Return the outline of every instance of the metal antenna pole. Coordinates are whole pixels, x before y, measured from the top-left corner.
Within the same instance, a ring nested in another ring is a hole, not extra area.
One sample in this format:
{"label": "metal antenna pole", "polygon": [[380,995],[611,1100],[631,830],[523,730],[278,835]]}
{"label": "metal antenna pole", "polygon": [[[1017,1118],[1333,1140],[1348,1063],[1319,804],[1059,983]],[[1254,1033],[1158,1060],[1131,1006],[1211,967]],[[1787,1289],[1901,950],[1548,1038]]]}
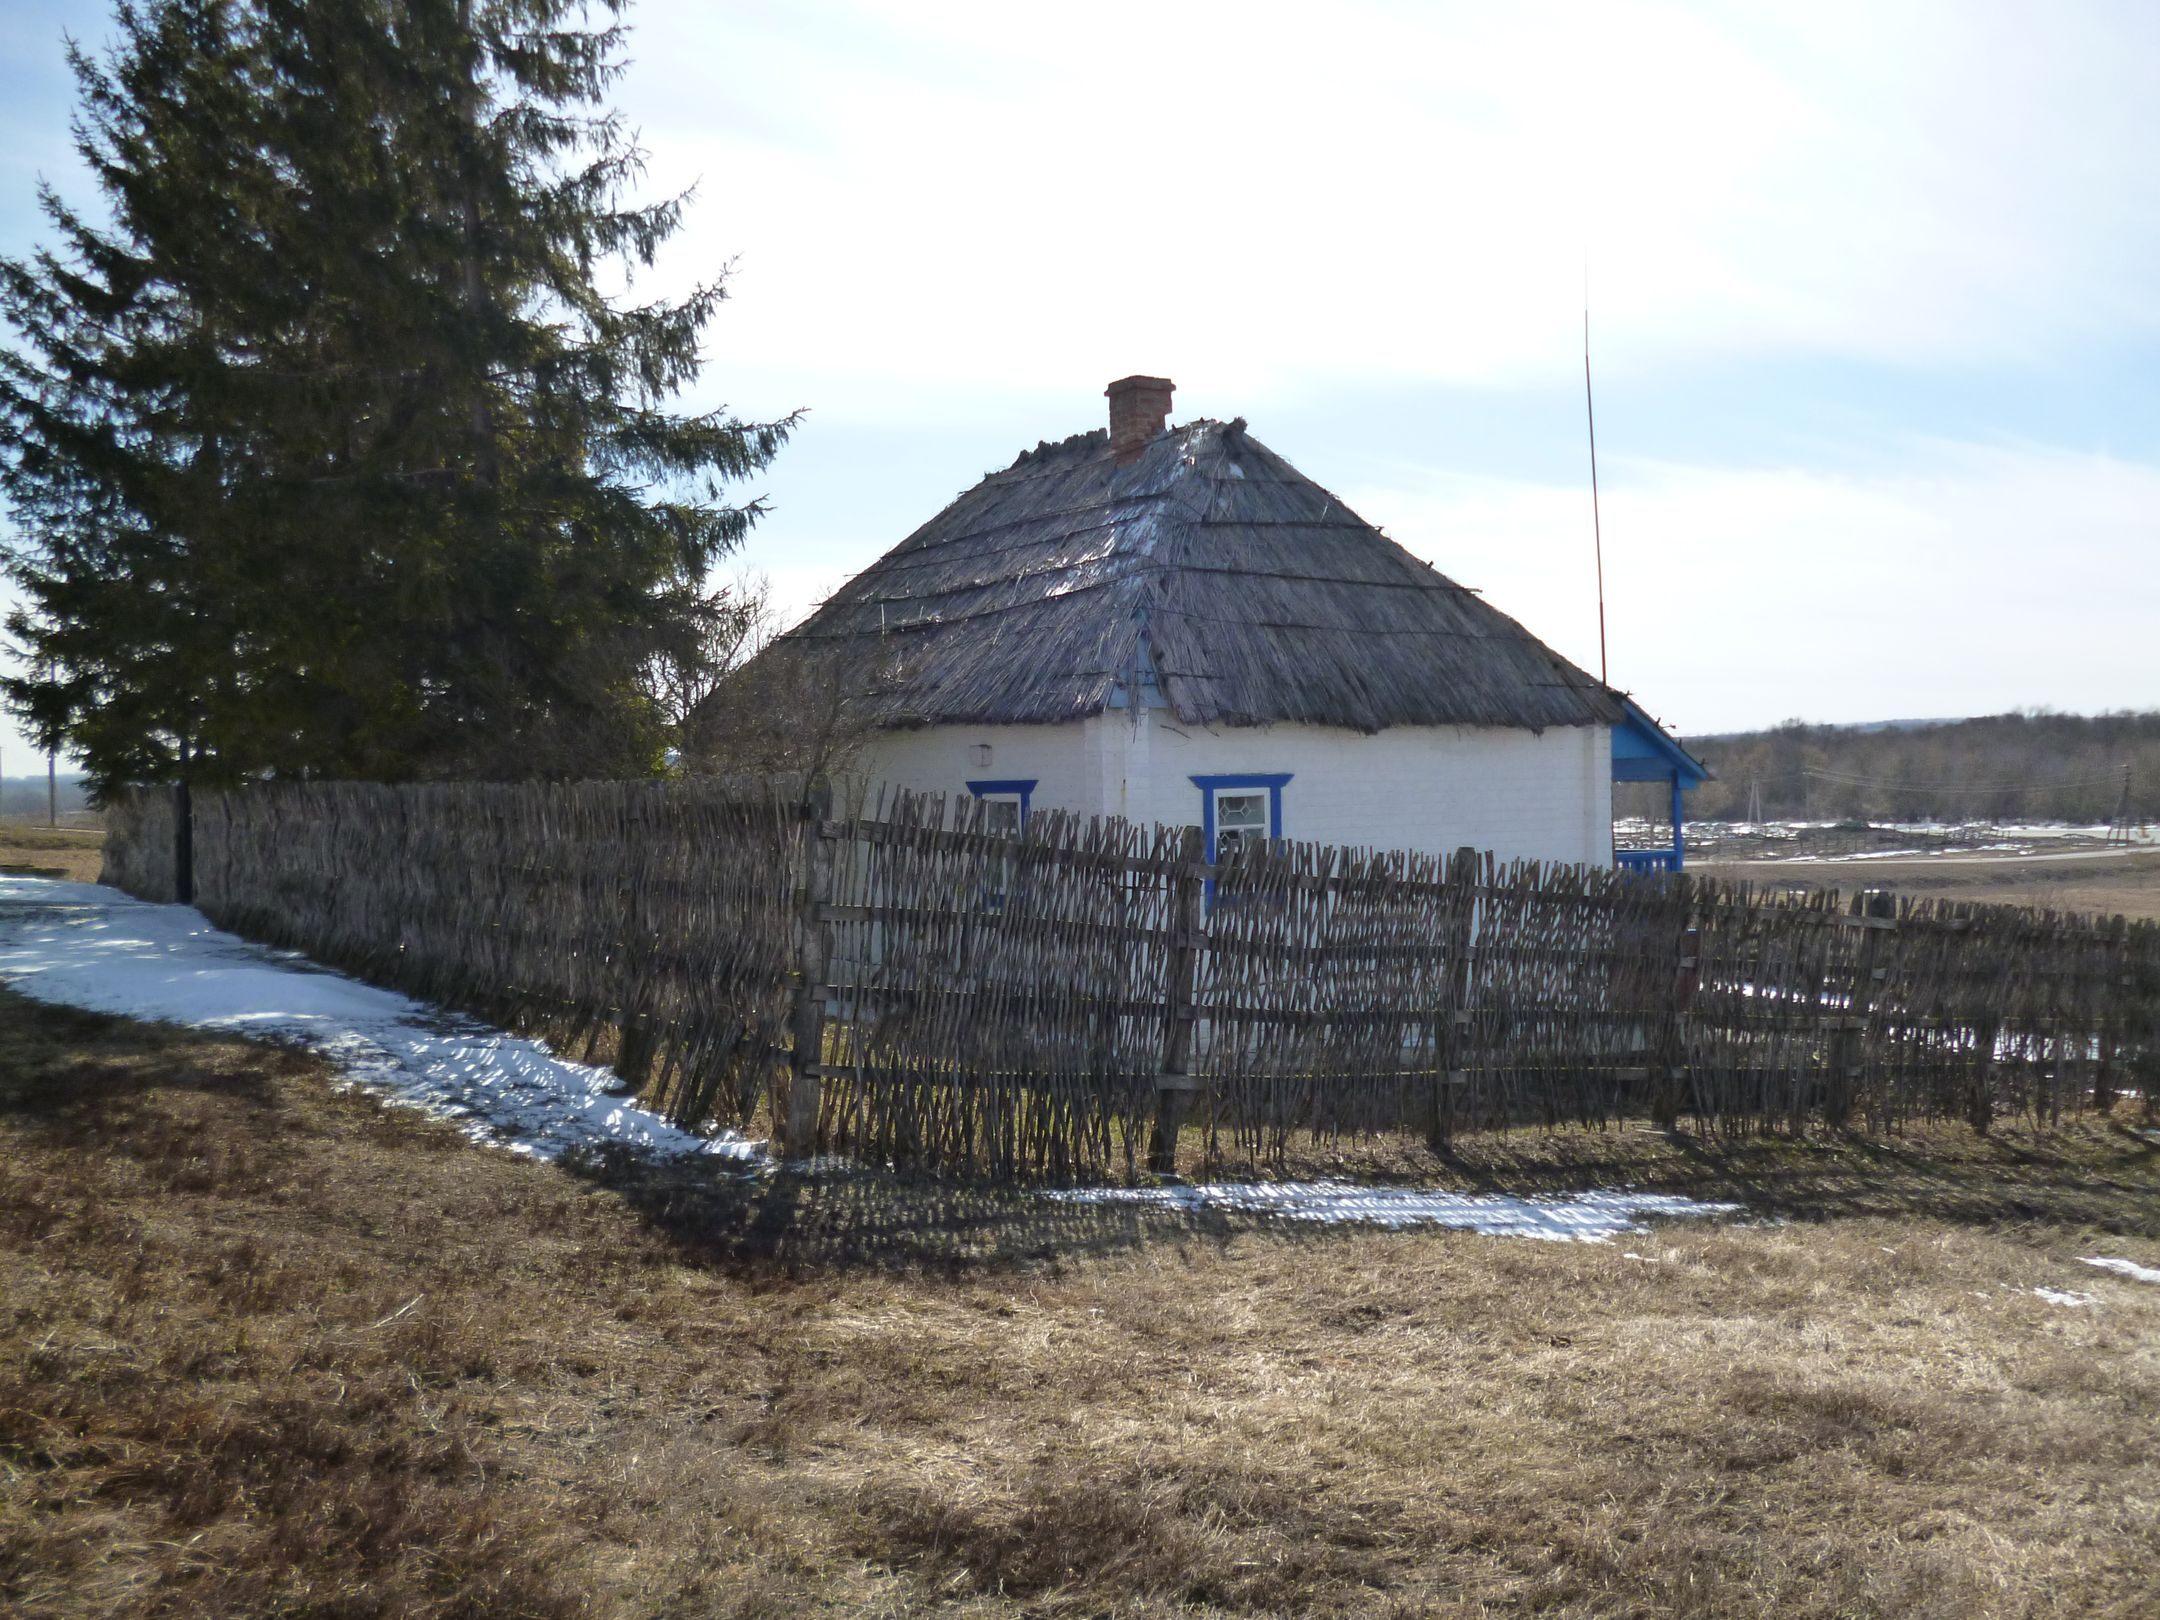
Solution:
{"label": "metal antenna pole", "polygon": [[1593,501],[1593,515],[1600,653],[1600,683],[1609,684],[1607,651],[1605,600],[1603,576],[1601,523],[1599,507],[1594,418],[1594,404],[1591,381],[1588,290],[1588,271],[1585,264],[1584,337],[1585,386]]}

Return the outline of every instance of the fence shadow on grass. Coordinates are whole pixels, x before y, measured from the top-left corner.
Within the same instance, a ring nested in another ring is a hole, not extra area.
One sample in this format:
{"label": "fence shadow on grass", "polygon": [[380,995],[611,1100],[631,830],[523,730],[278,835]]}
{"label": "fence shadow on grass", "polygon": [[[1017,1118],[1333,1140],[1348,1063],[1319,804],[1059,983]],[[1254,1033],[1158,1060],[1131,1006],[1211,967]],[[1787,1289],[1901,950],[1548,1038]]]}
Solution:
{"label": "fence shadow on grass", "polygon": [[274,1079],[305,1068],[309,1060],[298,1051],[270,1043],[246,1043],[231,1035],[181,1032],[169,1025],[131,1020],[60,1005],[33,1003],[1,988],[0,1112],[37,1127],[56,1130],[89,1129],[113,1110],[159,1093],[197,1092],[243,1104],[257,1120],[274,1120],[286,1111]]}
{"label": "fence shadow on grass", "polygon": [[1895,1137],[1818,1129],[1801,1136],[1780,1133],[1728,1138],[1685,1130],[1668,1132],[1645,1125],[1467,1139],[1445,1162],[1467,1190],[1533,1195],[1571,1191],[1587,1185],[1621,1185],[1743,1205],[1751,1215],[1798,1221],[1907,1217],[1985,1226],[2035,1222],[2160,1239],[2160,1142],[2122,1121],[2084,1118],[2047,1132],[2012,1124],[1983,1139],[1955,1123],[1924,1126]]}
{"label": "fence shadow on grass", "polygon": [[1220,1241],[1239,1233],[1264,1232],[1287,1240],[1315,1238],[1319,1229],[1227,1211],[1195,1211],[1122,1202],[1092,1202],[1046,1197],[1041,1190],[900,1176],[877,1171],[756,1175],[693,1163],[647,1161],[611,1153],[573,1167],[616,1196],[695,1264],[794,1275],[826,1271],[883,1270],[955,1272],[1044,1263],[1122,1251],[1161,1241]]}
{"label": "fence shadow on grass", "polygon": [[[1635,1125],[1496,1133],[1461,1140],[1445,1155],[1347,1151],[1278,1166],[1273,1174],[1498,1196],[1548,1198],[1621,1187],[1742,1205],[1747,1217],[1819,1222],[1858,1218],[1919,1219],[1991,1227],[2032,1223],[2160,1240],[2160,1143],[2125,1121],[2079,1120],[2051,1133],[2013,1126],[1984,1139],[1947,1124],[1894,1138],[1832,1132],[1728,1138]],[[1169,1242],[1220,1242],[1245,1234],[1279,1242],[1324,1243],[1345,1229],[1247,1212],[1054,1199],[1041,1190],[867,1172],[749,1176],[728,1167],[610,1156],[575,1167],[622,1201],[694,1264],[791,1275],[871,1269],[957,1272],[1052,1263]],[[1221,1179],[1247,1179],[1258,1169],[1228,1168]]]}

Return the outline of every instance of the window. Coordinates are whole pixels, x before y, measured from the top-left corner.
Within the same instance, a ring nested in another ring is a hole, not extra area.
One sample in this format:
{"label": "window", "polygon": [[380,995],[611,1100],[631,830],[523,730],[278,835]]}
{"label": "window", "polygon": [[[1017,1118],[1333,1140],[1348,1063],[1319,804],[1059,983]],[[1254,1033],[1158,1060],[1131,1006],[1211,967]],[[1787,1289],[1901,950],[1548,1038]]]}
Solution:
{"label": "window", "polygon": [[985,831],[1004,836],[1016,835],[1024,828],[1030,813],[1032,793],[1037,779],[970,780],[966,785],[971,795],[985,803]]}
{"label": "window", "polygon": [[1215,798],[1216,853],[1218,858],[1227,859],[1249,839],[1265,840],[1269,835],[1268,798],[1264,792],[1239,790],[1217,790]]}
{"label": "window", "polygon": [[1291,778],[1291,773],[1192,776],[1191,780],[1201,793],[1206,856],[1212,862],[1223,858],[1245,842],[1283,837],[1283,787]]}
{"label": "window", "polygon": [[[1016,837],[1026,826],[1036,779],[971,780],[966,784],[971,795],[983,805],[983,831],[994,837]],[[994,854],[979,897],[981,908],[990,914],[1004,911],[1012,889],[1014,860],[1010,851]]]}

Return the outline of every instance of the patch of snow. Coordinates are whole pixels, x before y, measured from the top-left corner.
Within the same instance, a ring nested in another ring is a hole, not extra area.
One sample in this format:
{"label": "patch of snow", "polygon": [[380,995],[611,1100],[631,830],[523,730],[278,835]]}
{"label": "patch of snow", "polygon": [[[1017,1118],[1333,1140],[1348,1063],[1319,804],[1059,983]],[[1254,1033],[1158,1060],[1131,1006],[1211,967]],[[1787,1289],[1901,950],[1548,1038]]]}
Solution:
{"label": "patch of snow", "polygon": [[1609,1242],[1616,1234],[1640,1232],[1642,1217],[1701,1217],[1738,1212],[1738,1204],[1701,1202],[1675,1196],[1618,1191],[1595,1191],[1545,1198],[1463,1194],[1322,1180],[1312,1182],[1203,1184],[1144,1188],[1057,1189],[1044,1195],[1070,1202],[1134,1204],[1159,1208],[1261,1214],[1314,1223],[1370,1225],[1393,1229],[1429,1225],[1467,1229],[1491,1236],[1514,1236],[1556,1241]]}
{"label": "patch of snow", "polygon": [[544,1160],[612,1144],[659,1156],[703,1154],[763,1163],[765,1146],[731,1134],[709,1140],[611,1094],[621,1086],[611,1070],[558,1058],[543,1045],[317,967],[296,953],[275,951],[218,930],[193,908],[143,903],[107,887],[0,874],[0,982],[37,999],[95,1011],[293,1042],[318,1051],[354,1083],[458,1124],[468,1136]]}
{"label": "patch of snow", "polygon": [[2119,1274],[2133,1280],[2160,1285],[2160,1269],[2145,1266],[2126,1259],[2110,1257],[2081,1257],[2082,1263]]}
{"label": "patch of snow", "polygon": [[2095,1297],[2089,1293],[2058,1290],[2041,1287],[2030,1290],[2034,1295],[2046,1302],[2060,1306],[2073,1307],[2089,1306],[2095,1303]]}

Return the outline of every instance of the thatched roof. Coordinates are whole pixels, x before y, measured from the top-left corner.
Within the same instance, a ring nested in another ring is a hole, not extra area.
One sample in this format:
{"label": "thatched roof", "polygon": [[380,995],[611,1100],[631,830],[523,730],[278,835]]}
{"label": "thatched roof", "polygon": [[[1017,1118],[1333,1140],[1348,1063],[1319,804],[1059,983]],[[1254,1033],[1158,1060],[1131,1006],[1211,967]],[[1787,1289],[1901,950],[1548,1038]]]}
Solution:
{"label": "thatched roof", "polygon": [[1200,421],[1158,433],[1129,459],[1118,458],[1103,430],[1040,446],[976,485],[850,582],[763,658],[834,657],[865,674],[866,696],[880,725],[1059,722],[1105,710],[1117,692],[1156,688],[1176,719],[1197,724],[1311,723],[1372,731],[1399,724],[1450,724],[1538,728],[1622,721],[1620,699],[1499,611],[1404,550],[1252,437],[1241,422]]}

